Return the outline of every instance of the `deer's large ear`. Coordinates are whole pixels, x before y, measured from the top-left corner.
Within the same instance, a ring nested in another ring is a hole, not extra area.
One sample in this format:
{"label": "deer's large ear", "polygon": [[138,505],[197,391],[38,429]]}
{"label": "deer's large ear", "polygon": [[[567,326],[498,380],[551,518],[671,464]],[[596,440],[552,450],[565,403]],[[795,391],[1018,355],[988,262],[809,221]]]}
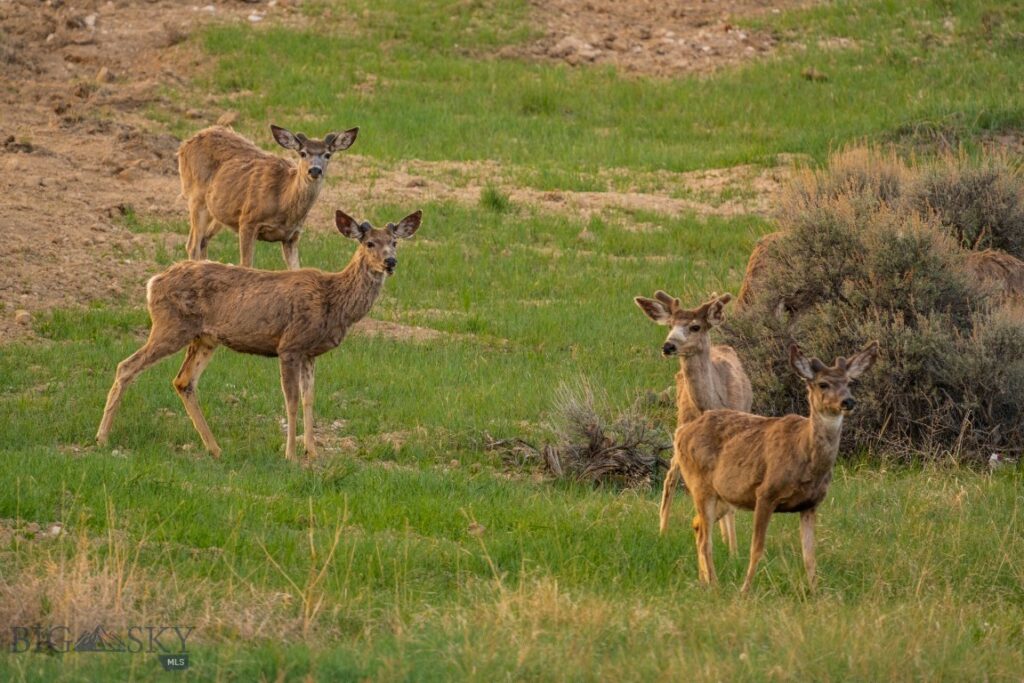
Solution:
{"label": "deer's large ear", "polygon": [[634,301],[639,308],[652,320],[661,325],[668,325],[671,320],[671,314],[668,308],[662,301],[641,297],[635,297]]}
{"label": "deer's large ear", "polygon": [[808,381],[813,379],[817,371],[815,367],[814,359],[808,359],[803,353],[796,343],[791,343],[789,350],[789,361],[790,365],[799,376]]}
{"label": "deer's large ear", "polygon": [[324,141],[328,148],[332,152],[347,150],[355,141],[360,128],[356,127],[340,133],[331,133],[326,136]]}
{"label": "deer's large ear", "polygon": [[679,299],[672,296],[662,290],[657,290],[654,295],[655,299],[663,303],[669,312],[673,313],[680,309],[681,303]]}
{"label": "deer's large ear", "polygon": [[274,137],[278,144],[287,149],[298,151],[302,146],[300,141],[297,136],[288,130],[271,124],[271,130]]}
{"label": "deer's large ear", "polygon": [[849,378],[853,379],[859,376],[873,364],[877,358],[879,347],[878,341],[872,341],[856,354],[845,359],[846,363],[846,372]]}
{"label": "deer's large ear", "polygon": [[388,227],[394,235],[399,238],[408,239],[412,237],[419,228],[421,223],[422,213],[421,209],[405,217],[395,227]]}
{"label": "deer's large ear", "polygon": [[336,210],[335,220],[336,226],[341,234],[348,238],[360,240],[364,232],[361,227],[352,217],[340,210]]}
{"label": "deer's large ear", "polygon": [[706,322],[711,326],[716,326],[722,324],[724,320],[723,310],[725,305],[732,300],[732,295],[727,292],[709,303],[705,313]]}

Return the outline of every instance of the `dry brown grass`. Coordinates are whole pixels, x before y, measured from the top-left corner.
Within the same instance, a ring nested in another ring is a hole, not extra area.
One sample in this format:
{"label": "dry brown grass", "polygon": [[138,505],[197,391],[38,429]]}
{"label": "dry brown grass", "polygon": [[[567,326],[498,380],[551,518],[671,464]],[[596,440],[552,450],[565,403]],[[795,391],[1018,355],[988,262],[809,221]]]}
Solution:
{"label": "dry brown grass", "polygon": [[[336,616],[337,608],[325,610],[324,578],[335,568],[336,553],[344,525],[344,515],[338,521],[326,546],[317,542],[317,522],[311,511],[308,531],[308,561],[301,575],[290,575],[258,540],[271,566],[286,580],[289,590],[273,591],[231,570],[235,580],[225,583],[178,577],[171,562],[157,562],[157,571],[151,561],[139,562],[142,551],[151,547],[146,535],[134,542],[120,529],[112,506],[108,504],[106,537],[92,537],[84,530],[23,546],[14,551],[10,568],[0,573],[0,624],[32,626],[38,624],[51,628],[63,626],[72,637],[98,625],[113,633],[144,624],[182,624],[195,627],[193,639],[214,642],[225,640],[303,640],[327,638],[332,634],[329,616]],[[10,646],[11,630],[6,628],[0,631],[0,646]]]}

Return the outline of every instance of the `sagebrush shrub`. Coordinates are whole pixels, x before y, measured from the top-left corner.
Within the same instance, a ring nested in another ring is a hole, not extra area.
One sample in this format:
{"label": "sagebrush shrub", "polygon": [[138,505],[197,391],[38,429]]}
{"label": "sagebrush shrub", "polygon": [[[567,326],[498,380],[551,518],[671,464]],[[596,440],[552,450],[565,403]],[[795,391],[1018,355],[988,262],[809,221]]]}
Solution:
{"label": "sagebrush shrub", "polygon": [[1000,158],[990,158],[975,166],[961,157],[948,156],[922,169],[908,191],[906,201],[919,213],[934,212],[945,229],[957,239],[964,248],[976,250],[990,248],[999,249],[1024,259],[1024,186],[1019,173]]}
{"label": "sagebrush shrub", "polygon": [[[754,411],[764,414],[806,413],[806,388],[786,364],[786,347],[793,340],[828,364],[875,338],[881,343],[881,358],[855,391],[860,405],[843,430],[845,451],[869,449],[913,458],[952,454],[962,458],[986,459],[992,451],[1020,451],[1024,422],[1024,311],[1000,297],[965,266],[964,235],[975,229],[1001,238],[1004,245],[1019,237],[1024,245],[1024,219],[1015,227],[1010,195],[1020,197],[1019,177],[1006,166],[985,162],[972,167],[967,159],[945,159],[933,166],[910,166],[871,151],[840,153],[827,170],[803,176],[782,199],[777,219],[781,232],[768,253],[771,265],[750,288],[749,302],[724,326],[728,342],[738,348],[754,387]],[[923,200],[924,188],[936,188],[936,177],[968,179],[940,211],[935,200]],[[992,247],[994,242],[974,241],[974,245]],[[984,174],[999,168],[994,179]]]}

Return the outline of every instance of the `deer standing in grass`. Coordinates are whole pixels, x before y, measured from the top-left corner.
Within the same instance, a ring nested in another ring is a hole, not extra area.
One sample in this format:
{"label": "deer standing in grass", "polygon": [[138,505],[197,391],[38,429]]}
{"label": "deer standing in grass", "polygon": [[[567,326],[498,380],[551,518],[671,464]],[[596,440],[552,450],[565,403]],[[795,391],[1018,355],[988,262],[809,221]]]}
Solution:
{"label": "deer standing in grass", "polygon": [[215,126],[199,131],[181,144],[177,155],[183,196],[188,204],[190,223],[187,253],[190,260],[205,260],[209,241],[224,225],[238,233],[242,266],[251,267],[256,239],[280,243],[287,268],[294,270],[300,268],[297,246],[303,223],[321,189],[328,164],[333,153],[347,149],[354,143],[359,129],[354,128],[341,133],[330,133],[322,141],[272,125],[273,138],[283,147],[297,152],[300,158],[295,162],[267,153],[242,136],[225,127]]}
{"label": "deer standing in grass", "polygon": [[[662,348],[664,356],[679,355],[681,368],[676,377],[677,427],[692,421],[708,410],[727,408],[749,413],[752,402],[751,384],[734,349],[726,345],[711,345],[709,337],[710,329],[723,323],[723,308],[733,298],[729,293],[714,297],[695,309],[682,309],[679,299],[659,290],[653,299],[635,297],[634,302],[656,323],[670,327],[670,332]],[[737,551],[734,511],[730,509],[724,512],[720,520],[721,531],[732,555]],[[678,485],[680,470],[670,466],[664,485],[666,491]],[[662,535],[666,531],[668,516],[663,513],[660,528]]]}
{"label": "deer standing in grass", "polygon": [[313,423],[314,364],[316,357],[338,346],[351,326],[367,314],[381,292],[385,277],[395,272],[397,238],[411,238],[421,224],[420,210],[380,230],[365,222],[360,224],[340,210],[336,213],[336,227],[345,236],[358,241],[358,247],[345,269],[336,274],[313,269],[290,271],[263,271],[206,261],[182,261],[147,282],[147,299],[152,325],[147,343],[119,365],[97,433],[97,442],[105,444],[125,388],[147,367],[187,346],[185,360],[172,383],[205,446],[215,458],[221,451],[205,420],[195,395],[199,379],[217,347],[222,344],[238,352],[279,358],[287,415],[286,458],[295,459],[297,407],[301,395],[306,456],[316,456]]}
{"label": "deer standing in grass", "polygon": [[[671,468],[681,470],[698,512],[695,527],[700,579],[711,585],[717,581],[712,558],[712,536],[710,529],[721,509],[721,503],[755,512],[749,565],[741,592],[747,592],[762,554],[770,516],[775,512],[799,512],[803,559],[812,591],[816,586],[815,531],[816,509],[827,493],[837,455],[844,415],[855,407],[849,384],[871,366],[878,355],[878,343],[874,340],[852,357],[838,357],[830,367],[816,358],[806,358],[795,343],[789,347],[789,364],[807,384],[810,409],[809,418],[792,414],[772,419],[732,410],[711,410],[676,430]],[[661,521],[666,520],[674,489],[666,485],[661,502]]]}

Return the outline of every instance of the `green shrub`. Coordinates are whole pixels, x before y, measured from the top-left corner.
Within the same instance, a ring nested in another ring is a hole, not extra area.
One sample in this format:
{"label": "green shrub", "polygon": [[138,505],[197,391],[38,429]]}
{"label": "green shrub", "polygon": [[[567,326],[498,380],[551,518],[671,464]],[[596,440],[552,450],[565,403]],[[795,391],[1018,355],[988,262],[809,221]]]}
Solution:
{"label": "green shrub", "polygon": [[[844,451],[879,448],[911,458],[949,455],[981,462],[994,450],[1020,451],[1024,421],[1024,310],[998,297],[989,284],[981,283],[965,265],[964,226],[981,225],[988,235],[1024,236],[1024,220],[1014,229],[1011,210],[997,211],[996,206],[1011,207],[1018,177],[1006,167],[986,162],[972,168],[964,158],[927,167],[899,166],[890,156],[843,151],[827,170],[802,176],[782,199],[778,220],[781,233],[768,252],[771,265],[750,288],[750,300],[725,327],[728,342],[740,350],[755,390],[754,410],[763,414],[806,413],[805,386],[786,365],[786,346],[794,340],[829,364],[837,355],[848,355],[871,339],[880,340],[881,359],[855,389],[859,407],[844,428]],[[965,199],[948,201],[942,213],[922,198],[922,188],[937,187],[935,179],[945,172],[945,178],[967,178],[952,194]],[[877,173],[870,168],[877,161],[883,166]]]}
{"label": "green shrub", "polygon": [[907,200],[918,213],[934,212],[945,229],[957,239],[964,248],[976,250],[991,248],[1003,250],[1019,258],[1024,258],[1024,186],[1019,173],[1002,158],[989,158],[979,165],[973,165],[962,157],[947,156],[923,170],[908,193]]}

